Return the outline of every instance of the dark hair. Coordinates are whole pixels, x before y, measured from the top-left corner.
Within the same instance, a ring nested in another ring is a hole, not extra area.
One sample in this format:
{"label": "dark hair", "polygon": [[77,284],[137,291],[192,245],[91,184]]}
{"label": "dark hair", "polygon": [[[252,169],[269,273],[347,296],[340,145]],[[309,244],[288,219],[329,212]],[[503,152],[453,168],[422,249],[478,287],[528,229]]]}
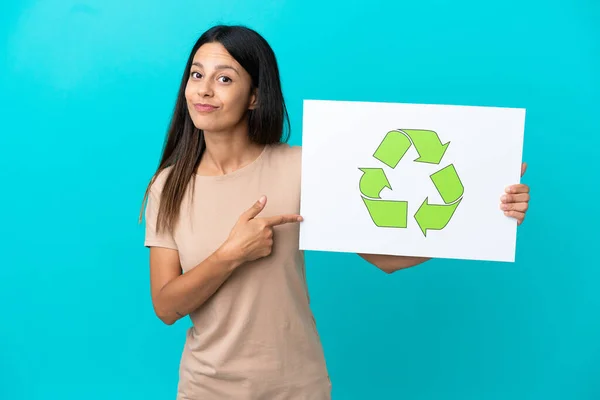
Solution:
{"label": "dark hair", "polygon": [[[196,128],[189,114],[186,102],[185,92],[194,56],[203,44],[219,42],[230,54],[250,75],[252,83],[252,89],[256,90],[258,107],[248,111],[249,138],[254,143],[266,145],[288,140],[290,129],[289,118],[281,87],[279,70],[274,52],[265,39],[255,31],[243,26],[233,26],[219,25],[211,28],[201,35],[191,50],[181,81],[174,110],[158,167],[146,189],[143,204],[147,200],[150,189],[156,178],[165,168],[172,167],[166,179],[161,193],[157,224],[157,230],[167,229],[171,232],[179,215],[180,207],[187,187],[200,161],[205,149],[204,132]],[[285,122],[287,126],[287,136],[283,139]],[[143,214],[143,205],[140,220]]]}

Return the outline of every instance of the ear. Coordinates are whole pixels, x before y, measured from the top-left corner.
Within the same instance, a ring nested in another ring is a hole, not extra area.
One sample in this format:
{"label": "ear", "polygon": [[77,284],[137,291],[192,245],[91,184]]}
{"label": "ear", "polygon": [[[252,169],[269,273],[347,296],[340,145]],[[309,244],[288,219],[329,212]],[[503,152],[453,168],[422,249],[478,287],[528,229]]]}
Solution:
{"label": "ear", "polygon": [[249,110],[253,110],[257,108],[258,105],[257,90],[256,88],[253,88],[250,95],[250,100],[248,108]]}

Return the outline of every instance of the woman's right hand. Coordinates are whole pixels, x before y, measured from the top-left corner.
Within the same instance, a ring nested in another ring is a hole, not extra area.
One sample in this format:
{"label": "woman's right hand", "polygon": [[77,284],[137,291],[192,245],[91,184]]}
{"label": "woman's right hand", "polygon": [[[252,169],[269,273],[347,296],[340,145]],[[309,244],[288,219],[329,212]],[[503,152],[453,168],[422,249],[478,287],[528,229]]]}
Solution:
{"label": "woman's right hand", "polygon": [[266,197],[262,196],[254,205],[240,216],[236,224],[231,231],[228,238],[221,248],[227,258],[235,261],[240,264],[258,259],[270,255],[272,251],[273,241],[273,227],[284,224],[302,222],[302,217],[297,214],[280,215],[262,218],[256,216],[263,210],[266,203]]}

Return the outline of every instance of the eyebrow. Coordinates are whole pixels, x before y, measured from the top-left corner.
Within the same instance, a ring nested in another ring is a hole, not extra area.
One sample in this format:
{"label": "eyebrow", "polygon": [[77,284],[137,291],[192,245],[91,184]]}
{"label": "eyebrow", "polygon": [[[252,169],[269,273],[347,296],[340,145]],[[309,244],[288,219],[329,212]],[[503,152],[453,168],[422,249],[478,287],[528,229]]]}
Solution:
{"label": "eyebrow", "polygon": [[[234,71],[239,75],[239,73],[237,69],[230,65],[220,64],[215,66],[215,69],[220,70],[226,69],[230,69]],[[205,68],[203,66],[200,62],[193,62],[192,65],[197,66],[201,68]]]}

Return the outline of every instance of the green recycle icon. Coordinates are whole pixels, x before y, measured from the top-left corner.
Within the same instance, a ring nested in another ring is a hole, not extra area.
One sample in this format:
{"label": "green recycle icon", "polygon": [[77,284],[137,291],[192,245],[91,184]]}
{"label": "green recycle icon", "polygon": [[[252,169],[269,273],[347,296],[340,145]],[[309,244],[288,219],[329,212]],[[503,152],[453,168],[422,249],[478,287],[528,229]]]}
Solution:
{"label": "green recycle icon", "polygon": [[[450,143],[443,144],[435,131],[410,129],[399,129],[388,132],[373,155],[378,160],[389,167],[394,169],[413,144],[419,156],[414,162],[439,165]],[[453,164],[449,164],[429,176],[445,204],[433,204],[429,202],[429,197],[426,197],[416,212],[414,217],[424,236],[431,230],[441,230],[447,226],[463,198],[464,188]],[[359,186],[362,197],[371,218],[377,227],[400,228],[408,228],[408,201],[387,200],[381,199],[380,194],[385,187],[392,189],[383,168],[359,168],[363,173],[360,179]]]}

